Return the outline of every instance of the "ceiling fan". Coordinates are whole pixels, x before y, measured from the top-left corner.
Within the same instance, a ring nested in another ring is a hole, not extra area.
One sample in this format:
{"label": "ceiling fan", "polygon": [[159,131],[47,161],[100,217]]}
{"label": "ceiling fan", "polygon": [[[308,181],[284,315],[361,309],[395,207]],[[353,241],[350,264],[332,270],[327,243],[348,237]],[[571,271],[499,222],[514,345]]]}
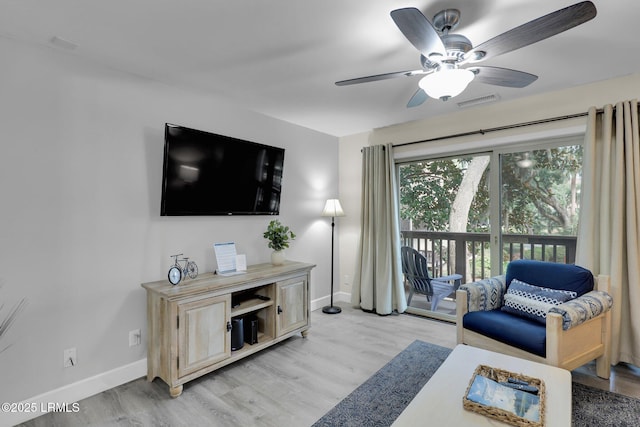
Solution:
{"label": "ceiling fan", "polygon": [[474,65],[477,63],[540,41],[582,24],[594,18],[597,13],[595,5],[590,1],[583,1],[535,19],[501,34],[475,47],[471,43],[464,35],[450,33],[459,25],[460,11],[456,9],[448,9],[438,12],[431,22],[416,8],[403,8],[394,10],[390,13],[393,20],[400,30],[420,53],[422,69],[381,74],[339,81],[334,84],[342,86],[401,77],[424,76],[418,83],[419,88],[408,102],[407,107],[414,107],[420,105],[430,97],[445,101],[461,93],[471,81],[500,86],[516,88],[524,88],[539,78],[532,74],[511,69]]}

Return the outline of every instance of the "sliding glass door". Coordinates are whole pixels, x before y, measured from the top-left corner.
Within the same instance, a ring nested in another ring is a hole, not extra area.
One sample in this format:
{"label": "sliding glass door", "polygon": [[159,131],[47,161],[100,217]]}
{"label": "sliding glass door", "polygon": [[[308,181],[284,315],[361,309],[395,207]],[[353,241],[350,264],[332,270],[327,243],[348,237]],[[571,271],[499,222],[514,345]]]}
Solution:
{"label": "sliding glass door", "polygon": [[575,260],[575,253],[579,206],[579,198],[581,181],[582,145],[566,145],[557,147],[552,147],[505,153],[500,155],[501,203],[501,234],[503,258],[503,271],[509,261],[517,259],[532,259],[572,264]]}
{"label": "sliding glass door", "polygon": [[[460,280],[442,280],[455,290],[460,283],[471,282],[502,273],[511,260],[523,258],[568,263],[574,262],[581,175],[582,151],[579,139],[573,138],[525,146],[503,148],[487,152],[436,158],[427,158],[398,164],[401,236],[402,244],[418,251],[425,258],[429,277],[438,283],[438,278],[456,275]],[[453,291],[435,305],[428,289],[426,295],[414,291],[408,311],[446,320],[455,320],[455,295]],[[412,286],[407,282],[407,296]]]}
{"label": "sliding glass door", "polygon": [[[437,296],[429,295],[429,291],[420,294],[416,291],[411,299],[410,310],[422,314],[429,311],[432,316],[448,319],[455,315],[455,290],[460,284],[484,277],[490,272],[489,234],[490,230],[489,215],[490,208],[489,177],[491,156],[487,154],[475,154],[455,157],[422,160],[399,165],[401,235],[403,244],[416,250],[426,259],[428,274],[434,283],[451,286],[451,293],[436,304],[431,303]],[[459,279],[437,280],[442,277],[459,275]]]}

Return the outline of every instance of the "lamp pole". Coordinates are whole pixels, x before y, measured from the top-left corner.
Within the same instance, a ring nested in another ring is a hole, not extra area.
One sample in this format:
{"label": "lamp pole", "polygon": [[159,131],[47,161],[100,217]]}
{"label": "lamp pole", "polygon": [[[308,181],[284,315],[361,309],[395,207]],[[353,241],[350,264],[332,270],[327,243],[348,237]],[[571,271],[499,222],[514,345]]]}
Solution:
{"label": "lamp pole", "polygon": [[330,296],[330,305],[323,307],[322,312],[329,314],[337,314],[341,312],[341,308],[333,305],[334,289],[334,246],[335,224],[335,216],[344,216],[344,212],[338,199],[329,199],[326,203],[321,216],[331,217],[331,225],[332,229],[331,236],[331,274],[330,283],[331,287]]}
{"label": "lamp pole", "polygon": [[331,288],[330,301],[330,305],[323,307],[322,312],[329,314],[337,314],[341,312],[341,308],[333,305],[334,287],[334,244],[335,222],[335,217],[332,216],[332,228],[331,251],[331,276],[330,280]]}

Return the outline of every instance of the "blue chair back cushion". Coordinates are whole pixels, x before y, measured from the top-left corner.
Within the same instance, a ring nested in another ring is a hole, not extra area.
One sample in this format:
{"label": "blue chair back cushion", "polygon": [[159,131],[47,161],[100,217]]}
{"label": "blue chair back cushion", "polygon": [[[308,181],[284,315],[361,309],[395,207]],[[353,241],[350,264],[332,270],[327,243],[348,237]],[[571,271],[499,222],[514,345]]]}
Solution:
{"label": "blue chair back cushion", "polygon": [[594,281],[592,273],[588,270],[582,267],[574,265],[531,260],[516,260],[508,263],[506,274],[506,282],[508,287],[514,278],[529,284],[548,288],[576,292],[578,297],[594,289]]}
{"label": "blue chair back cushion", "polygon": [[509,345],[546,358],[546,329],[545,325],[530,320],[526,318],[513,315],[497,309],[488,311],[478,311],[466,313],[463,318],[463,327],[467,329]]}

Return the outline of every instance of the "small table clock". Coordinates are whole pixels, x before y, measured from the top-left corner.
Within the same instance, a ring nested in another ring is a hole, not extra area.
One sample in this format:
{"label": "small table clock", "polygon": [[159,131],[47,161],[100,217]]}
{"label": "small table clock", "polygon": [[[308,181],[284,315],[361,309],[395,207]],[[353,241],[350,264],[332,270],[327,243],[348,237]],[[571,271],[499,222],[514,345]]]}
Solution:
{"label": "small table clock", "polygon": [[179,267],[173,266],[169,269],[168,276],[168,278],[169,282],[173,285],[177,285],[181,281],[182,275],[182,273]]}

